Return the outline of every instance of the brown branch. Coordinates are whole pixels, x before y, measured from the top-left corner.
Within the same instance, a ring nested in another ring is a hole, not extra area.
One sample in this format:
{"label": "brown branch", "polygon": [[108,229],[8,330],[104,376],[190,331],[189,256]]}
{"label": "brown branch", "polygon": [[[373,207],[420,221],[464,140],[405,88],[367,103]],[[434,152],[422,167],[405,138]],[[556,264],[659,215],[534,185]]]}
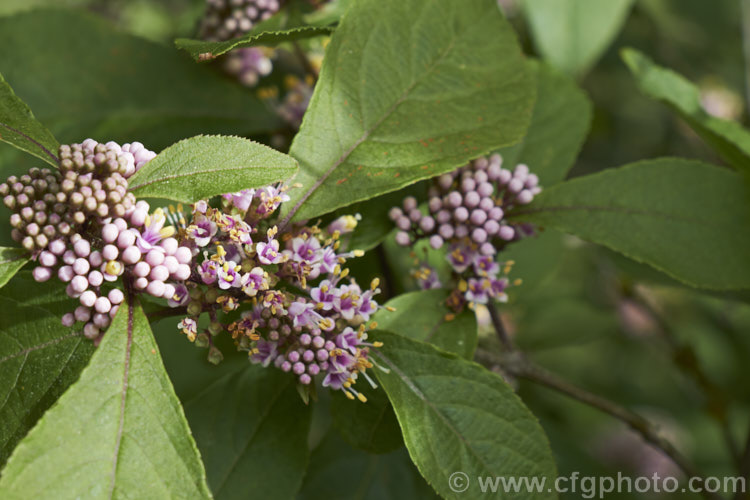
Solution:
{"label": "brown branch", "polygon": [[[644,417],[616,403],[589,392],[568,382],[554,374],[528,360],[522,353],[517,351],[510,353],[499,355],[479,350],[476,356],[480,362],[497,365],[504,371],[512,376],[536,383],[557,391],[593,408],[597,409],[623,422],[636,432],[641,435],[644,440],[660,450],[674,462],[689,478],[702,477],[689,460],[678,451],[671,442],[661,435],[656,427]],[[714,500],[720,498],[716,493],[702,492],[705,498]]]}

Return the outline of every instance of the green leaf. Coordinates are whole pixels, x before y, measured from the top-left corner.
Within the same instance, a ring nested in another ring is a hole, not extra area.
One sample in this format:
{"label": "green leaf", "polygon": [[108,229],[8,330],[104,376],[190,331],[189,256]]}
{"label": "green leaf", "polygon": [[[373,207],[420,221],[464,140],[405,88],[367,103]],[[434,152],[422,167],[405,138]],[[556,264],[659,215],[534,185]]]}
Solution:
{"label": "green leaf", "polygon": [[524,163],[538,176],[543,187],[550,186],[563,180],[574,163],[588,133],[592,116],[592,105],[585,92],[579,88],[571,78],[547,65],[531,60],[530,64],[537,77],[537,97],[530,126],[523,140],[518,144],[500,150],[506,168],[511,168],[517,164]]}
{"label": "green leaf", "polygon": [[694,161],[674,159],[659,159],[636,163],[567,181],[543,191],[528,208],[512,215],[520,220],[554,228],[606,246],[642,263],[646,263],[691,286],[713,289],[734,289],[750,287],[750,269],[747,265],[747,257],[750,253],[750,215],[747,202],[747,192],[740,176],[730,170]]}
{"label": "green leaf", "polygon": [[213,196],[271,184],[289,178],[297,171],[297,163],[293,158],[263,145],[244,138],[227,136],[198,136],[178,142],[164,150],[129,179],[130,190],[139,197],[159,197],[181,202],[190,203]]}
{"label": "green leaf", "polygon": [[333,30],[333,27],[303,26],[289,29],[276,31],[261,31],[253,30],[244,36],[225,41],[218,42],[181,38],[174,40],[177,48],[187,51],[195,61],[208,61],[235,49],[256,46],[274,47],[283,43],[330,34]]}
{"label": "green leaf", "polygon": [[319,500],[325,498],[337,499],[342,498],[355,498],[365,500],[423,500],[439,498],[419,474],[403,448],[386,455],[374,455],[352,449],[334,432],[329,432],[312,453],[310,466],[297,500]]}
{"label": "green leaf", "polygon": [[30,260],[29,254],[26,250],[18,248],[0,247],[0,288],[6,285],[11,278]]}
{"label": "green leaf", "polygon": [[[211,489],[216,499],[245,499],[250,498],[279,499],[292,498],[300,487],[308,460],[307,436],[311,415],[311,408],[303,403],[296,389],[294,377],[273,367],[265,368],[250,364],[245,360],[245,365],[239,370],[226,371],[192,397],[184,400],[185,410],[203,457]],[[248,477],[257,477],[258,481],[248,481]]]}
{"label": "green leaf", "polygon": [[643,54],[633,49],[624,49],[621,56],[637,80],[639,86],[645,94],[666,104],[676,112],[728,163],[745,174],[750,174],[750,133],[738,123],[714,117],[706,113],[701,103],[700,91],[696,86],[677,73],[659,66]]}
{"label": "green leaf", "polygon": [[78,377],[94,350],[93,343],[69,328],[63,326],[55,306],[51,302],[64,293],[61,287],[45,287],[55,291],[53,295],[43,296],[45,286],[19,277],[0,292],[0,353],[0,439],[0,465],[4,464],[17,444],[44,413]]}
{"label": "green leaf", "polygon": [[210,68],[198,66],[174,49],[117,31],[111,24],[83,11],[52,9],[40,9],[0,19],[0,70],[15,91],[33,110],[38,120],[47,125],[62,143],[78,142],[87,137],[121,142],[141,141],[150,149],[158,151],[183,138],[201,134],[229,134],[246,135],[276,128],[281,124],[275,113],[253,94]]}
{"label": "green leaf", "polygon": [[533,101],[534,88],[512,29],[502,16],[495,0],[456,1],[452,0],[362,0],[354,3],[344,16],[327,49],[320,77],[300,131],[292,145],[290,154],[300,161],[300,171],[296,179],[303,187],[290,191],[292,200],[284,210],[298,219],[307,219],[451,170],[484,153],[518,141],[527,127]]}
{"label": "green leaf", "polygon": [[41,159],[56,167],[57,163],[56,152],[59,146],[53,135],[37,120],[27,105],[19,98],[15,94],[10,86],[0,73],[0,140]]}
{"label": "green leaf", "polygon": [[405,293],[388,301],[385,305],[394,308],[393,312],[383,309],[379,310],[373,318],[378,324],[378,328],[392,332],[412,339],[430,343],[446,351],[457,354],[467,359],[472,359],[477,345],[477,323],[474,311],[466,310],[457,316],[444,304],[450,292],[442,289]]}
{"label": "green leaf", "polygon": [[[557,474],[547,439],[537,421],[511,389],[501,378],[476,364],[438,350],[432,346],[380,330],[375,337],[385,343],[375,353],[378,363],[389,369],[390,373],[376,372],[394,407],[411,457],[423,476],[441,496],[447,499],[476,498],[495,498],[497,494],[482,493],[476,477],[543,477],[551,484]],[[461,493],[451,488],[451,475],[463,471],[469,481],[468,488]],[[518,498],[555,498],[551,492],[530,492]]]}
{"label": "green leaf", "polygon": [[182,410],[164,369],[147,320],[140,307],[124,304],[80,378],[44,416],[13,453],[0,479],[0,494],[6,498],[61,498],[130,496],[137,492],[139,497],[210,498],[202,465]]}
{"label": "green leaf", "polygon": [[[249,363],[246,353],[238,353],[230,339],[213,338],[225,354],[225,360],[218,366],[211,365],[206,358],[206,350],[196,348],[177,328],[178,318],[170,318],[160,322],[154,326],[167,370],[177,393],[184,406],[186,415],[205,465],[209,485],[216,499],[235,498],[248,498],[281,499],[292,498],[301,485],[309,455],[307,437],[311,416],[311,407],[303,404],[296,390],[293,377],[273,367],[263,368]],[[261,477],[262,481],[247,481],[248,477]]]}
{"label": "green leaf", "polygon": [[601,56],[616,37],[626,19],[634,0],[523,0],[522,4],[536,48],[540,54],[554,66],[568,73],[579,75],[585,73]]}
{"label": "green leaf", "polygon": [[375,454],[388,453],[404,445],[401,435],[401,431],[389,400],[382,388],[373,388],[363,379],[357,386],[357,390],[367,398],[367,403],[349,400],[340,390],[332,394],[330,410],[333,418],[333,424],[347,442],[354,448]]}

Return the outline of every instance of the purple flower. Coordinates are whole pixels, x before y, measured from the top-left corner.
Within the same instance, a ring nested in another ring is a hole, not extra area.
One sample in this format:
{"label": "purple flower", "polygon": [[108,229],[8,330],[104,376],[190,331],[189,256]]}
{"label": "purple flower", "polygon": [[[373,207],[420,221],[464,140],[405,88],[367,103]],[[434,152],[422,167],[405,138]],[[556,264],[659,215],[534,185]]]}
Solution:
{"label": "purple flower", "polygon": [[241,281],[241,289],[249,296],[255,296],[259,291],[268,289],[268,273],[259,267],[255,267],[250,271],[242,276]]}
{"label": "purple flower", "polygon": [[239,266],[232,261],[225,261],[223,265],[219,266],[217,270],[217,277],[219,288],[225,290],[234,287],[240,287],[240,278],[238,274]]}
{"label": "purple flower", "polygon": [[492,276],[496,275],[499,271],[500,267],[492,255],[481,255],[477,254],[474,259],[474,269],[477,275],[485,277]]}
{"label": "purple flower", "polygon": [[[349,378],[350,377],[350,373],[346,371],[328,371],[322,383],[322,387],[329,387],[336,390],[341,390]],[[329,364],[329,369],[331,366]]]}
{"label": "purple flower", "polygon": [[187,288],[184,284],[175,284],[175,294],[170,298],[168,298],[168,305],[171,307],[178,307],[184,305],[188,301],[189,297],[189,292]]}
{"label": "purple flower", "polygon": [[353,283],[350,285],[343,285],[339,288],[334,290],[334,309],[341,314],[341,316],[348,320],[352,320],[357,311],[361,290],[357,284]]}
{"label": "purple flower", "polygon": [[187,233],[189,238],[193,239],[198,247],[203,247],[209,244],[211,240],[217,233],[217,225],[202,214],[197,214],[194,219],[193,223],[187,229]]}
{"label": "purple flower", "polygon": [[144,230],[140,231],[132,229],[136,234],[136,244],[140,251],[144,253],[154,248],[162,239],[167,238],[173,235],[175,231],[173,226],[163,227],[167,220],[163,210],[159,208],[155,210],[153,214],[146,217],[144,224]]}
{"label": "purple flower", "polygon": [[305,302],[295,301],[288,306],[288,315],[293,321],[293,327],[302,326],[310,328],[315,328],[322,318],[314,309],[314,304]]}
{"label": "purple flower", "polygon": [[292,250],[292,256],[293,260],[310,264],[317,260],[320,247],[320,244],[317,238],[313,237],[301,238],[303,237],[298,237],[291,240]]}
{"label": "purple flower", "polygon": [[216,282],[218,270],[219,266],[217,262],[213,260],[206,260],[198,267],[198,272],[204,284],[208,285],[212,284]]}
{"label": "purple flower", "polygon": [[260,242],[256,246],[256,250],[259,262],[266,265],[276,264],[282,261],[282,257],[279,251],[279,241],[269,237],[268,243]]}
{"label": "purple flower", "polygon": [[357,309],[357,313],[362,317],[363,321],[369,321],[370,315],[376,312],[378,308],[378,304],[371,298],[379,291],[367,290],[361,295],[360,300],[359,306]]}
{"label": "purple flower", "polygon": [[355,216],[349,215],[345,215],[341,216],[330,223],[327,229],[329,234],[333,234],[338,231],[340,235],[341,234],[345,234],[353,232],[361,218],[362,217],[358,214]]}
{"label": "purple flower", "polygon": [[327,311],[333,309],[335,297],[333,293],[331,292],[332,284],[329,280],[322,280],[318,287],[311,289],[310,294],[311,298],[315,301],[318,308]]}
{"label": "purple flower", "polygon": [[412,273],[417,282],[417,284],[421,290],[428,290],[441,288],[442,284],[435,269],[430,266],[424,265]]}
{"label": "purple flower", "polygon": [[224,199],[229,200],[230,204],[242,212],[246,212],[249,208],[253,201],[256,190],[254,189],[245,189],[235,193],[227,194],[223,195]]}
{"label": "purple flower", "polygon": [[187,335],[188,338],[191,342],[195,340],[197,333],[197,323],[194,319],[186,317],[178,324],[178,328],[182,330],[183,333]]}
{"label": "purple flower", "polygon": [[474,259],[474,251],[468,243],[464,242],[461,242],[451,245],[450,250],[446,257],[446,258],[456,272],[461,273],[465,271],[472,263]]}
{"label": "purple flower", "polygon": [[282,203],[290,200],[289,196],[285,193],[285,188],[283,187],[268,186],[257,190],[257,195],[260,200],[260,204],[256,210],[256,213],[261,216],[267,216],[274,212],[280,205]]}
{"label": "purple flower", "polygon": [[338,258],[333,248],[329,246],[324,248],[321,253],[319,263],[321,268],[327,273],[333,273],[337,265],[339,265]]}
{"label": "purple flower", "polygon": [[338,347],[342,349],[350,351],[352,354],[357,355],[357,347],[360,343],[360,339],[355,330],[350,327],[346,327],[340,334],[335,337],[335,342]]}
{"label": "purple flower", "polygon": [[484,304],[488,302],[492,285],[489,279],[478,279],[472,278],[468,280],[467,290],[464,295],[466,300],[469,302]]}
{"label": "purple flower", "polygon": [[278,347],[276,342],[267,341],[263,339],[259,339],[256,343],[255,351],[250,358],[251,362],[256,363],[260,363],[263,367],[267,367],[276,359],[278,352]]}

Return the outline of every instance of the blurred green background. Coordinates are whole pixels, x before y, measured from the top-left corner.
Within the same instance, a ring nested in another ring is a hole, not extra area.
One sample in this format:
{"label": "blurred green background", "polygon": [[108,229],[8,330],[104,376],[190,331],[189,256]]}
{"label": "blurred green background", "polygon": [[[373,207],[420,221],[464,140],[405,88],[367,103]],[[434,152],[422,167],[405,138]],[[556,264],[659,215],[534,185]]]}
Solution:
{"label": "blurred green background", "polygon": [[[573,238],[547,231],[542,252],[519,247],[514,256],[519,263],[513,274],[526,282],[511,291],[511,303],[503,307],[504,317],[516,341],[533,359],[576,384],[651,417],[707,475],[733,475],[735,458],[728,448],[743,449],[750,424],[750,374],[745,368],[750,355],[750,311],[746,295],[718,296],[690,290],[651,269]],[[741,2],[733,0],[639,0],[634,3],[613,43],[579,82],[595,104],[590,134],[570,175],[577,176],[647,158],[681,156],[721,164],[717,156],[666,107],[641,94],[619,55],[621,47],[636,47],[661,65],[673,69],[700,86],[705,108],[712,114],[748,124]],[[618,472],[650,476],[678,474],[673,465],[619,422],[544,388],[522,383],[519,392],[548,432],[561,475],[578,471],[586,475],[614,475]],[[85,9],[108,20],[120,29],[171,48],[174,37],[192,37],[204,6],[204,0],[55,0],[0,0],[0,16],[42,5]],[[400,270],[408,266],[387,243],[382,251],[369,254],[354,270],[362,282],[384,271],[383,262],[391,261],[391,290],[398,291],[414,287]],[[513,0],[501,1],[528,55],[537,53],[523,8]],[[402,452],[391,457],[369,458],[356,455],[356,460],[372,460],[373,474],[386,474],[393,481],[403,481],[399,474],[406,464],[385,471],[383,463],[407,464]],[[0,170],[5,176],[29,167],[9,146],[0,146]],[[325,410],[316,411],[313,445],[322,440],[330,423]],[[480,315],[484,331],[480,344],[489,349],[497,348],[486,317]],[[343,445],[328,437],[316,453],[324,455]],[[396,495],[381,486],[365,488],[365,496]],[[166,321],[156,328],[158,336],[169,335],[174,325]],[[607,498],[630,498],[635,494],[624,494]],[[413,494],[425,494],[418,484]],[[137,137],[148,146],[150,137]],[[580,498],[576,493],[563,498]]]}

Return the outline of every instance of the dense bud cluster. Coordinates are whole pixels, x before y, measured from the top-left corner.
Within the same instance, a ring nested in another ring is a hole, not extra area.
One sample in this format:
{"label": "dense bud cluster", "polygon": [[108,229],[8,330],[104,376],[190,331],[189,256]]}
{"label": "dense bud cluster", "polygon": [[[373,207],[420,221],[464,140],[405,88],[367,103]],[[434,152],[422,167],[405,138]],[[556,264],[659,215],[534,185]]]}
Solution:
{"label": "dense bud cluster", "polygon": [[270,18],[284,6],[286,0],[207,0],[206,11],[200,25],[200,37],[209,41],[223,41],[244,35],[259,23]]}
{"label": "dense bud cluster", "polygon": [[[195,271],[184,287],[179,288],[173,305],[184,305],[188,314],[178,325],[190,340],[210,347],[209,360],[220,361],[221,355],[213,345],[213,336],[225,331],[229,331],[239,349],[247,351],[252,362],[294,373],[301,385],[308,386],[316,375],[323,375],[323,386],[343,391],[351,398],[365,399],[353,386],[360,374],[373,383],[365,372],[373,364],[367,353],[377,345],[367,341],[367,322],[378,307],[373,297],[379,292],[377,279],[365,291],[350,277],[344,266],[347,259],[362,253],[340,251],[340,234],[351,231],[356,224],[355,217],[342,217],[323,230],[317,226],[297,225],[280,231],[274,222],[278,206],[288,198],[283,187],[271,186],[225,195],[221,209],[210,207],[206,201],[194,204],[191,224],[182,224],[183,244],[191,247],[196,256]],[[243,304],[247,306],[238,318],[228,323],[222,322],[218,314],[239,310]],[[206,312],[211,320],[206,332],[198,333],[199,317]]]}
{"label": "dense bud cluster", "polygon": [[21,178],[12,177],[0,187],[6,206],[12,210],[13,237],[32,253],[38,264],[32,273],[36,281],[46,281],[55,276],[67,285],[65,293],[81,302],[75,311],[65,315],[62,322],[67,326],[83,323],[83,333],[90,338],[97,338],[110,323],[124,297],[123,291],[115,287],[114,282],[122,275],[133,282],[135,288],[155,296],[172,299],[176,287],[168,282],[189,278],[192,254],[188,248],[180,248],[175,238],[168,238],[174,228],[164,228],[165,217],[160,210],[149,216],[149,205],[143,201],[137,202],[128,190],[128,178],[156,155],[138,142],[121,146],[113,142],[102,144],[88,138],[83,144],[64,145],[59,148],[59,171],[33,169]]}
{"label": "dense bud cluster", "polygon": [[[509,265],[496,263],[495,256],[506,244],[533,233],[533,227],[511,223],[506,216],[516,208],[530,203],[541,190],[538,184],[538,177],[525,165],[519,164],[512,171],[503,168],[501,155],[494,155],[488,158],[480,158],[451,173],[440,175],[430,189],[426,211],[420,210],[414,197],[405,198],[402,207],[393,207],[388,215],[397,227],[396,242],[403,246],[411,246],[417,239],[426,238],[433,250],[448,246],[447,259],[458,282],[457,288],[449,300],[451,306],[460,311],[466,303],[487,303],[490,299],[504,300],[508,280],[500,274],[507,274]],[[442,286],[435,271],[428,266],[423,266],[414,273],[422,288],[436,288]]]}
{"label": "dense bud cluster", "polygon": [[257,84],[261,77],[269,75],[273,68],[273,64],[269,56],[271,51],[268,49],[256,47],[248,47],[235,50],[228,54],[224,61],[224,68],[227,73],[237,78],[239,82],[248,87],[253,87]]}
{"label": "dense bud cluster", "polygon": [[292,76],[286,78],[285,85],[287,90],[282,100],[276,107],[277,113],[291,126],[297,130],[301,127],[303,117],[307,109],[314,90],[314,80],[309,76],[303,80]]}

